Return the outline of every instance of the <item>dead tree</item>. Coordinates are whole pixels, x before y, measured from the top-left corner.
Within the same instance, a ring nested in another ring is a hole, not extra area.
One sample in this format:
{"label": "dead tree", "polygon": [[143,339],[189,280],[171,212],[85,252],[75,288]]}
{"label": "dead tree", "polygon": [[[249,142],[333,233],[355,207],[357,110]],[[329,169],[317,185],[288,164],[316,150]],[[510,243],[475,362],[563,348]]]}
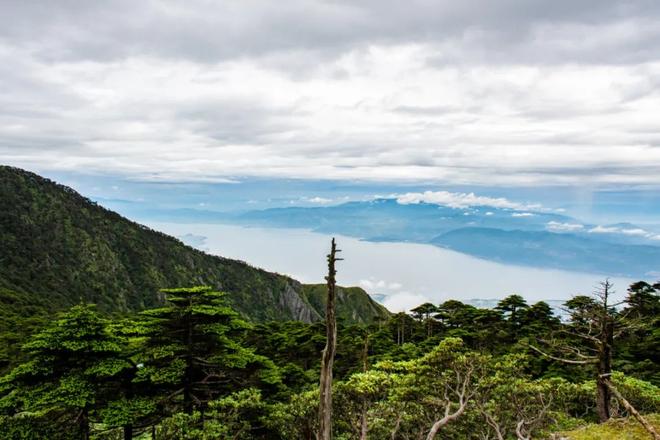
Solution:
{"label": "dead tree", "polygon": [[594,365],[596,372],[597,398],[597,410],[600,422],[606,422],[611,416],[610,405],[611,393],[603,378],[611,374],[614,339],[622,333],[621,322],[614,308],[619,304],[611,304],[610,300],[613,293],[613,284],[608,279],[600,284],[599,288],[594,293],[595,299],[587,297],[578,297],[581,304],[574,304],[571,312],[573,323],[561,331],[572,340],[581,342],[571,346],[570,341],[542,341],[559,355],[552,355],[532,345],[530,347],[537,352],[550,359],[569,364],[578,365]]}
{"label": "dead tree", "polygon": [[341,251],[337,249],[334,237],[331,243],[331,250],[327,257],[328,265],[328,274],[326,278],[327,283],[326,322],[326,345],[322,353],[320,380],[319,430],[318,440],[330,440],[332,437],[332,395],[333,365],[336,349],[336,340],[337,336],[335,307],[336,291],[336,274],[335,263],[343,259],[336,257],[336,254]]}
{"label": "dead tree", "polygon": [[618,390],[612,383],[608,374],[601,378],[603,382],[608,388],[609,390],[623,406],[629,414],[636,418],[645,429],[651,436],[655,440],[660,440],[660,435],[656,432],[654,428],[623,396]]}

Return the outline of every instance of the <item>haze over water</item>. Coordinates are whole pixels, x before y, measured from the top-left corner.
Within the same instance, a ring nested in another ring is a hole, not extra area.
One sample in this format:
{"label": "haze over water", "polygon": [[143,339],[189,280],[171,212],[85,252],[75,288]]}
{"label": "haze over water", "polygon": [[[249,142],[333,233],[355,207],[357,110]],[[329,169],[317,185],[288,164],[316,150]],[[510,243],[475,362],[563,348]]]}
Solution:
{"label": "haze over water", "polygon": [[[463,254],[429,245],[409,243],[374,243],[343,236],[336,236],[345,261],[341,262],[338,271],[339,284],[348,286],[359,285],[370,293],[387,295],[383,302],[391,311],[396,312],[430,301],[437,304],[449,299],[467,300],[476,299],[499,299],[513,293],[521,294],[529,303],[541,300],[565,300],[574,295],[591,293],[605,275],[507,265],[483,260]],[[233,225],[211,224],[193,224],[146,222],[152,228],[183,239],[190,244],[209,253],[245,261],[254,266],[288,275],[304,283],[323,283],[326,269],[325,256],[328,252],[331,236],[299,229],[250,228]],[[623,296],[627,287],[634,279],[612,278],[619,297]]]}

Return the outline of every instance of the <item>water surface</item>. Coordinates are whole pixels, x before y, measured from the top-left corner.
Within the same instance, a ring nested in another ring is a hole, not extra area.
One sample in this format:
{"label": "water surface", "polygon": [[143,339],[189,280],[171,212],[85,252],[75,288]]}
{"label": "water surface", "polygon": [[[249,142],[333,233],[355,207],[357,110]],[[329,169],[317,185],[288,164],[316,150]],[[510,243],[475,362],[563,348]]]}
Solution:
{"label": "water surface", "polygon": [[[565,300],[576,294],[589,294],[604,276],[600,275],[549,269],[530,268],[487,261],[453,251],[425,244],[368,242],[349,237],[336,235],[344,260],[338,264],[338,282],[343,285],[360,285],[372,294],[386,295],[382,303],[392,311],[408,309],[427,301],[439,303],[448,299],[470,300],[475,299],[497,299],[513,293],[520,294],[530,302],[541,300]],[[149,227],[178,237],[192,245],[209,253],[246,261],[255,266],[287,275],[306,283],[323,283],[326,270],[326,258],[330,244],[331,236],[304,230],[246,227],[218,224],[191,224],[148,222]],[[619,296],[623,296],[627,287],[633,280],[612,277]]]}

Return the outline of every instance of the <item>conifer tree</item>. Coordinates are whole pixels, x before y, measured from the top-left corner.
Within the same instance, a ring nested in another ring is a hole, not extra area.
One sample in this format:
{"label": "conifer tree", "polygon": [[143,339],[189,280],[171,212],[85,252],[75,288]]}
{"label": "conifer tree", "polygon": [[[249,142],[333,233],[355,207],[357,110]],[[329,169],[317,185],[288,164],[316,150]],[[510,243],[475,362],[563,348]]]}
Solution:
{"label": "conifer tree", "polygon": [[117,356],[121,352],[122,340],[108,331],[107,321],[99,315],[91,305],[79,305],[72,308],[35,335],[24,347],[29,359],[12,371],[1,380],[11,391],[0,398],[0,406],[12,409],[14,413],[26,412],[41,415],[46,418],[51,426],[58,426],[66,432],[75,432],[79,438],[88,439],[90,435],[90,420],[100,403],[108,400],[110,379],[130,365]]}
{"label": "conifer tree", "polygon": [[[241,346],[237,341],[237,335],[249,326],[224,301],[225,294],[204,286],[165,290],[167,305],[161,308],[146,311],[142,314],[148,318],[146,347],[148,358],[138,373],[138,380],[148,380],[162,392],[165,406],[169,405],[171,410],[182,410],[189,415],[196,409],[203,413],[209,401],[215,397],[234,388],[246,379],[246,369],[261,363],[263,359]],[[240,369],[241,375],[235,374]]]}

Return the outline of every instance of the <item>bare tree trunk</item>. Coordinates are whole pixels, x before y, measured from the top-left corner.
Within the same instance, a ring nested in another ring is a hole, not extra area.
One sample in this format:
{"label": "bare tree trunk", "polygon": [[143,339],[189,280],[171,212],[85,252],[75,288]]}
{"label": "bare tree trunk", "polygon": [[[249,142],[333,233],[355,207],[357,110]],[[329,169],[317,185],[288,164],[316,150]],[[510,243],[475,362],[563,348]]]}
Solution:
{"label": "bare tree trunk", "polygon": [[368,432],[367,408],[367,406],[366,401],[365,403],[364,401],[361,414],[360,423],[360,440],[367,440]]}
{"label": "bare tree trunk", "polygon": [[320,378],[319,433],[318,440],[330,440],[332,437],[332,393],[333,365],[336,349],[336,337],[337,335],[335,309],[336,275],[335,262],[342,259],[336,258],[336,253],[341,251],[336,249],[335,239],[333,238],[331,244],[331,253],[327,256],[328,264],[327,288],[326,319],[326,345],[322,354]]}
{"label": "bare tree trunk", "polygon": [[[367,440],[368,430],[368,421],[367,417],[368,409],[368,403],[367,399],[363,397],[362,400],[362,407],[360,421],[360,440]],[[365,335],[363,350],[362,352],[363,368],[363,372],[368,371],[368,361],[369,339],[369,335],[367,332]]]}
{"label": "bare tree trunk", "polygon": [[396,438],[396,436],[400,427],[401,422],[403,415],[402,417],[402,412],[400,412],[397,417],[395,425],[392,431],[391,432],[391,440],[395,440]]}
{"label": "bare tree trunk", "polygon": [[86,407],[82,411],[80,418],[80,422],[81,439],[84,440],[89,440],[90,436],[89,417],[88,411]]}
{"label": "bare tree trunk", "polygon": [[517,423],[516,428],[516,435],[518,440],[530,440],[531,436],[525,436],[522,430],[526,421],[522,420]]}
{"label": "bare tree trunk", "polygon": [[[192,352],[193,338],[193,329],[189,313],[186,317],[186,337],[185,341],[187,354],[186,355],[186,364],[183,382],[183,408],[185,413],[192,416],[193,410],[192,387],[192,370],[193,356]],[[189,298],[189,307],[192,307],[192,298]]]}
{"label": "bare tree trunk", "polygon": [[597,389],[597,407],[600,423],[606,422],[611,417],[610,404],[610,390],[605,382],[611,373],[612,354],[614,325],[612,318],[609,313],[609,306],[608,302],[611,291],[611,283],[607,279],[603,284],[601,296],[602,302],[601,330],[599,336],[600,342],[598,348],[598,366]]}
{"label": "bare tree trunk", "polygon": [[458,409],[454,413],[450,414],[449,411],[450,409],[449,402],[446,408],[445,415],[443,418],[435,422],[427,435],[426,440],[433,440],[440,429],[459,417],[463,414],[466,408],[466,401],[462,401]]}
{"label": "bare tree trunk", "polygon": [[129,424],[128,425],[124,425],[123,430],[123,436],[124,440],[132,440],[133,438],[133,425]]}
{"label": "bare tree trunk", "polygon": [[636,418],[640,423],[644,427],[654,440],[660,440],[660,435],[656,432],[654,428],[633,406],[629,403],[612,383],[609,379],[609,376],[605,376],[601,378],[603,383],[611,392],[621,403],[628,412],[630,414]]}

